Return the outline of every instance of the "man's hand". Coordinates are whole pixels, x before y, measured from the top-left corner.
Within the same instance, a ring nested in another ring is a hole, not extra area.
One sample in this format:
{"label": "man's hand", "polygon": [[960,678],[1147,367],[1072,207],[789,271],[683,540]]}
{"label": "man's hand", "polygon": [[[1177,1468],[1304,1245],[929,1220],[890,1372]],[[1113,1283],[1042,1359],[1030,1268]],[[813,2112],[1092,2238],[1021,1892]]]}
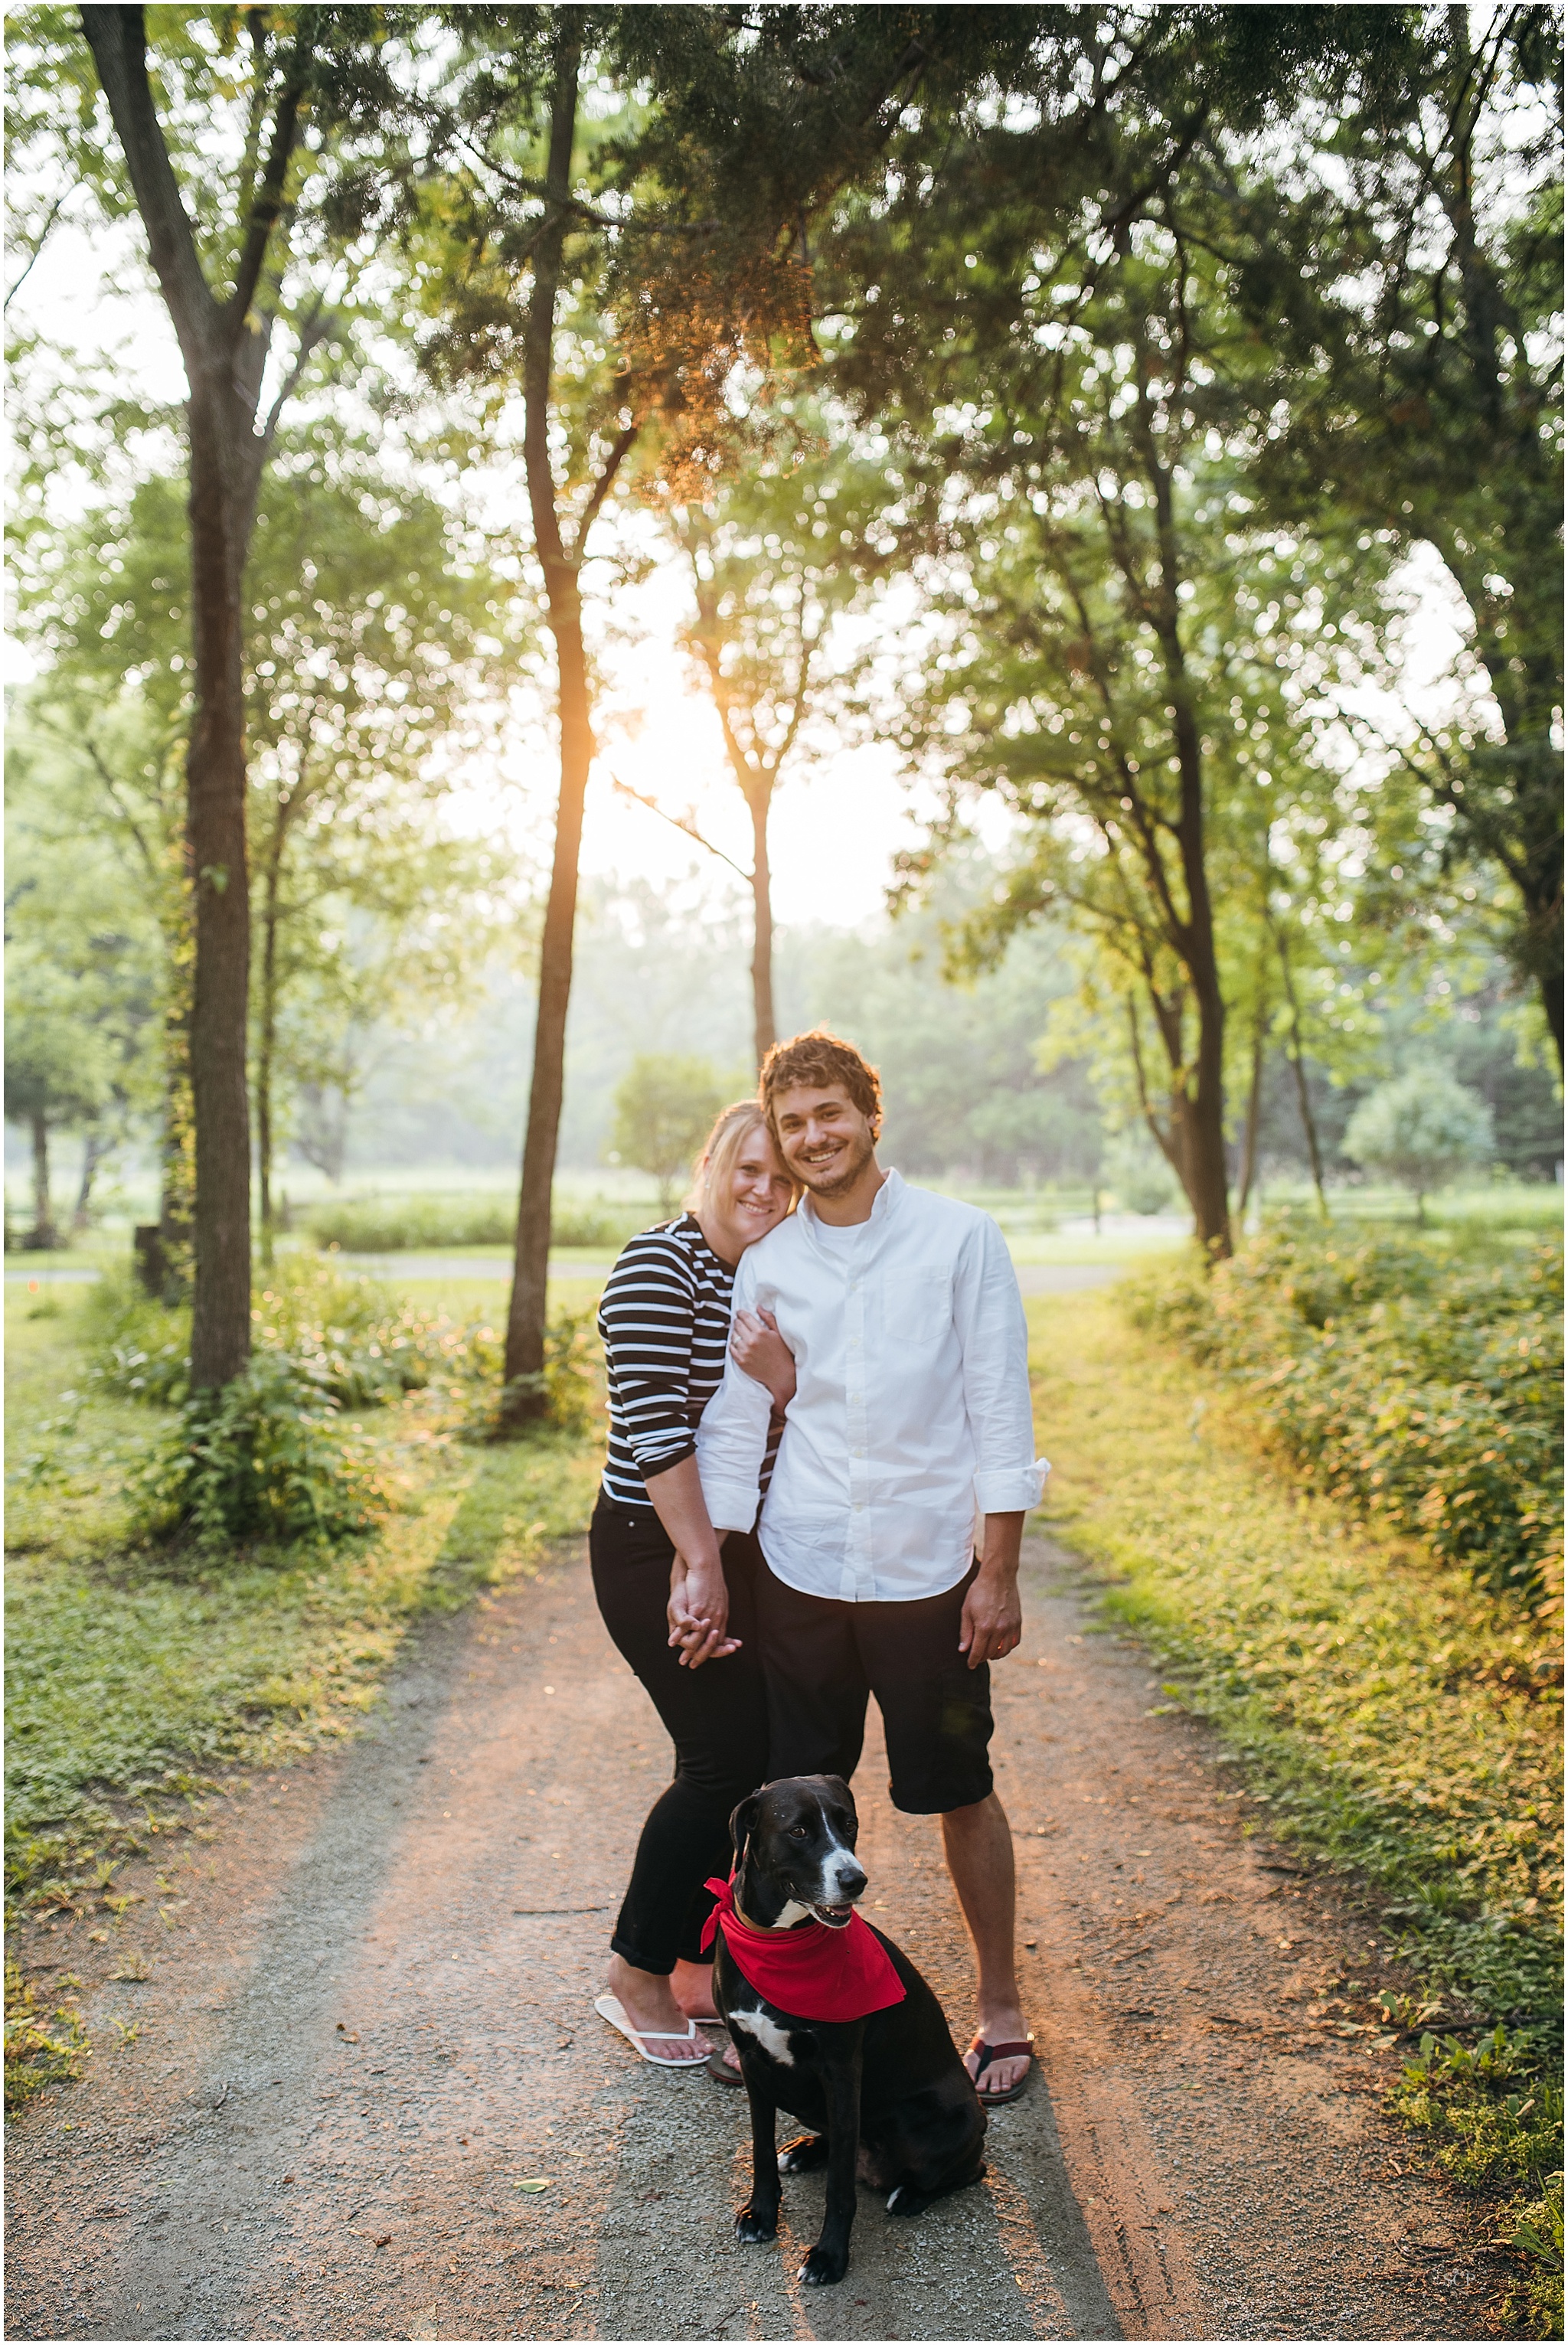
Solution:
{"label": "man's hand", "polygon": [[1022,1609],[1017,1583],[1023,1515],[1020,1513],[984,1517],[980,1568],[970,1587],[963,1605],[959,1649],[966,1657],[971,1670],[1010,1654],[1021,1641]]}
{"label": "man's hand", "polygon": [[710,1659],[724,1658],[739,1650],[741,1640],[728,1636],[728,1589],[720,1562],[700,1567],[693,1564],[677,1550],[672,1564],[670,1593],[666,1613],[670,1625],[669,1646],[680,1649],[680,1666],[696,1670]]}

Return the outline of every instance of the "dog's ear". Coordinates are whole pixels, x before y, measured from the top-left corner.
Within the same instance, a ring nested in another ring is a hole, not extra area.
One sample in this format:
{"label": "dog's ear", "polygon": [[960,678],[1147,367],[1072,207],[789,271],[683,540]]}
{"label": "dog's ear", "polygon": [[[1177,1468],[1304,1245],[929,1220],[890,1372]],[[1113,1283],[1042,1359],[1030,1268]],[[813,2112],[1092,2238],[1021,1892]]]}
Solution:
{"label": "dog's ear", "polygon": [[731,1813],[729,1828],[737,1866],[743,1861],[747,1842],[755,1825],[759,1803],[759,1793],[752,1793],[739,1802]]}

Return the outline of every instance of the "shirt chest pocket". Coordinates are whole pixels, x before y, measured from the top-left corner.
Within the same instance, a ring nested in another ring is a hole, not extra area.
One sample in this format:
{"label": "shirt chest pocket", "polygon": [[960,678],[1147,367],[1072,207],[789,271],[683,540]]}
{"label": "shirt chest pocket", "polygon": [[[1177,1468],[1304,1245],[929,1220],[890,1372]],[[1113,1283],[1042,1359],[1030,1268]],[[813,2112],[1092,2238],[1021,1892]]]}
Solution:
{"label": "shirt chest pocket", "polygon": [[886,1272],[884,1289],[884,1317],[887,1335],[893,1344],[926,1346],[936,1345],[949,1329],[952,1316],[952,1273],[944,1266],[922,1265]]}

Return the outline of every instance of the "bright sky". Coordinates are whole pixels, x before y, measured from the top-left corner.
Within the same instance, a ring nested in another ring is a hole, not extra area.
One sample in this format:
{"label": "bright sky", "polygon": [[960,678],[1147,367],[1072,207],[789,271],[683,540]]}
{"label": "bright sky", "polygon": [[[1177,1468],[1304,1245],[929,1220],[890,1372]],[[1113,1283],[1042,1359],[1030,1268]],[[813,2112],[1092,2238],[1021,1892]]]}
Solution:
{"label": "bright sky", "polygon": [[[744,868],[749,865],[749,830],[744,807],[728,772],[716,717],[708,698],[693,687],[674,642],[685,595],[680,575],[669,566],[631,594],[622,589],[616,608],[617,641],[601,653],[608,686],[600,756],[590,786],[582,858],[584,875],[676,881],[699,871],[706,894],[743,883],[665,821],[615,795],[613,775],[675,816],[691,811],[703,836]],[[777,799],[770,833],[776,917],[784,923],[859,924],[881,912],[896,851],[918,839],[920,803],[900,781],[893,752],[871,746],[799,763]],[[138,249],[130,228],[89,239],[64,221],[16,298],[13,313],[63,351],[116,355],[123,389],[164,401],[182,398],[185,381],[163,305],[139,284]],[[1420,553],[1410,570],[1417,607],[1407,634],[1406,695],[1431,723],[1452,692],[1445,678],[1459,645],[1456,593],[1435,557]],[[519,725],[517,744],[496,777],[495,816],[525,829],[537,852],[555,784],[537,730]],[[1376,695],[1362,706],[1390,735],[1405,730],[1392,704],[1376,712]],[[25,651],[7,644],[7,681],[32,673]],[[1001,845],[1005,818],[984,826],[990,844]],[[641,722],[626,726],[616,716],[639,711]],[[484,827],[483,796],[471,811]]]}
{"label": "bright sky", "polygon": [[[674,645],[684,586],[672,568],[616,605],[617,632],[642,637],[602,652],[610,709],[642,712],[636,729],[602,724],[603,750],[590,785],[582,858],[584,875],[673,881],[698,869],[708,889],[744,891],[741,879],[655,815],[616,796],[612,774],[674,815],[694,812],[701,834],[744,868],[749,868],[749,822],[726,765],[717,718],[707,697],[692,688]],[[900,783],[891,752],[865,747],[788,771],[769,827],[777,919],[854,926],[880,913],[896,851],[917,838],[909,791]],[[150,294],[120,289],[137,273],[127,233],[89,239],[66,223],[57,228],[39,265],[18,292],[12,312],[62,350],[117,354],[124,387],[161,401],[183,398],[185,378],[162,303]],[[516,750],[504,760],[512,787],[498,787],[496,803],[503,820],[522,820],[536,844],[545,797],[553,797],[554,776],[543,771],[537,738],[524,738],[521,728]],[[25,681],[34,671],[24,649],[6,643],[5,681]]]}

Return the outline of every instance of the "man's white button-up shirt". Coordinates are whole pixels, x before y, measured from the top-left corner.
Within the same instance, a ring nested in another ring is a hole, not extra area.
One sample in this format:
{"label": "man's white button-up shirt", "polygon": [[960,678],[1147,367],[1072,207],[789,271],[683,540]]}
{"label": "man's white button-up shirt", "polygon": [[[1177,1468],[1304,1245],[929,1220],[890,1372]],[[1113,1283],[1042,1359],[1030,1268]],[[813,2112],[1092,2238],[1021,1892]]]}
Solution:
{"label": "man's white button-up shirt", "polygon": [[[743,1254],[733,1288],[735,1309],[771,1310],[797,1363],[797,1385],[761,1517],[759,1534],[769,1568],[785,1584],[816,1596],[856,1602],[909,1600],[940,1594],[963,1578],[972,1556],[977,1515],[1026,1511],[1038,1504],[1046,1467],[1034,1454],[1024,1315],[1013,1264],[998,1225],[979,1209],[908,1185],[890,1171],[864,1225],[825,1232],[809,1201]],[[709,1517],[717,1529],[749,1529],[756,1519],[771,1404],[768,1392],[730,1361],[697,1430],[699,1469]]]}

